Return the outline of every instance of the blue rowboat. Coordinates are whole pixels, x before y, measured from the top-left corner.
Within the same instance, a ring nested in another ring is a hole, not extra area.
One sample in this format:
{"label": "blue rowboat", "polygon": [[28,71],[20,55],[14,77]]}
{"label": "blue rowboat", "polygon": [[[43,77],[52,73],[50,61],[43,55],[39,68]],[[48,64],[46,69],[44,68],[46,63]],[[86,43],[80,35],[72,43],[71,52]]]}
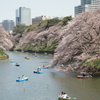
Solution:
{"label": "blue rowboat", "polygon": [[40,69],[49,69],[49,67],[43,67]]}
{"label": "blue rowboat", "polygon": [[28,79],[28,77],[26,77],[22,79],[17,79],[16,82],[18,82],[27,81]]}
{"label": "blue rowboat", "polygon": [[44,72],[40,71],[32,71],[37,74],[42,74]]}
{"label": "blue rowboat", "polygon": [[10,63],[16,63],[16,61],[12,60],[11,59]]}

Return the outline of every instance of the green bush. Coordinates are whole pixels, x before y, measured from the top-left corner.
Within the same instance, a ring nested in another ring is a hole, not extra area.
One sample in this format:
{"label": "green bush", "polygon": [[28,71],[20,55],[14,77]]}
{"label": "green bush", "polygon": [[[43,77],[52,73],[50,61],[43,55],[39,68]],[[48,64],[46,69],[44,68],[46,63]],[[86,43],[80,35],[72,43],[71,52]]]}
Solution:
{"label": "green bush", "polygon": [[93,61],[88,62],[90,61],[86,61],[85,60],[84,65],[90,67],[100,68],[100,59],[97,59]]}
{"label": "green bush", "polygon": [[94,67],[99,68],[100,68],[100,59],[97,59],[92,62]]}
{"label": "green bush", "polygon": [[64,17],[60,24],[62,26],[64,26],[68,24],[68,22],[72,20],[72,17],[70,16],[66,16],[68,17]]}
{"label": "green bush", "polygon": [[1,49],[0,52],[0,56],[4,56],[5,54]]}

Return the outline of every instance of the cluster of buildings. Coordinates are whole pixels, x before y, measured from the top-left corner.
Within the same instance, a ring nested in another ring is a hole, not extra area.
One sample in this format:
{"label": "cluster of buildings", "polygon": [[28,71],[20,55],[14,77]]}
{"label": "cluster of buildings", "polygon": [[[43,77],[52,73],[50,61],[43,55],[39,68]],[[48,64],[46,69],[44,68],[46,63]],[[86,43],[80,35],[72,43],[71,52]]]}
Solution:
{"label": "cluster of buildings", "polygon": [[100,7],[100,0],[81,0],[81,5],[75,7],[75,16],[80,13],[85,12],[91,10],[99,9]]}
{"label": "cluster of buildings", "polygon": [[4,28],[6,31],[12,32],[12,31],[14,28],[14,26],[19,25],[28,25],[26,26],[30,25],[37,24],[43,20],[50,19],[54,18],[53,17],[41,16],[35,18],[31,18],[31,12],[30,8],[23,7],[19,7],[19,9],[16,9],[16,25],[13,20],[3,20],[1,24]]}
{"label": "cluster of buildings", "polygon": [[[22,7],[18,7],[20,8],[16,10],[16,25],[13,20],[3,20],[2,23],[1,23],[5,30],[10,31],[11,31],[15,28],[13,27],[19,24],[22,25],[30,25],[37,24],[43,20],[50,19],[54,18],[52,17],[42,16],[34,17],[36,18],[31,18],[31,12],[30,8]],[[80,13],[85,12],[91,10],[98,9],[100,6],[100,0],[81,0],[81,4],[75,7],[75,11],[73,12],[75,12],[75,16],[79,14]]]}

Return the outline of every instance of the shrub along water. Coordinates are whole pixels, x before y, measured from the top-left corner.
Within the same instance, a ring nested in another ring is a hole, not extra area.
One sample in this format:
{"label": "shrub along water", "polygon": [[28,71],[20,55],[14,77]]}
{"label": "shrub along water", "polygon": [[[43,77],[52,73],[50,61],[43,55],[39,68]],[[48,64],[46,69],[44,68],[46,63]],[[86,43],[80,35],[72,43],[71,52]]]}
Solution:
{"label": "shrub along water", "polygon": [[1,59],[5,59],[9,58],[9,56],[1,50],[0,51],[0,61]]}

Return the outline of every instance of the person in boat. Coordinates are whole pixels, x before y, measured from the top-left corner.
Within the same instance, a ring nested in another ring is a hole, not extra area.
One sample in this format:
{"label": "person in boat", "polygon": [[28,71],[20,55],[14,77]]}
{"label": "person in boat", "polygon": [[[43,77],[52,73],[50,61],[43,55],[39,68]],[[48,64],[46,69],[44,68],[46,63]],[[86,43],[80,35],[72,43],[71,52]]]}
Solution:
{"label": "person in boat", "polygon": [[62,98],[64,93],[62,91],[61,94],[60,93],[59,97]]}
{"label": "person in boat", "polygon": [[37,68],[37,72],[39,72],[40,68]]}
{"label": "person in boat", "polygon": [[68,95],[65,93],[64,92],[63,98],[67,98]]}
{"label": "person in boat", "polygon": [[20,80],[20,77],[18,77],[18,80]]}
{"label": "person in boat", "polygon": [[40,66],[38,69],[37,67],[37,72],[40,72],[41,70]]}
{"label": "person in boat", "polygon": [[84,77],[87,75],[83,74],[83,78]]}
{"label": "person in boat", "polygon": [[24,77],[26,76],[22,75],[22,79],[26,78]]}
{"label": "person in boat", "polygon": [[60,96],[58,97],[63,98],[65,98],[63,99],[67,98],[68,95],[64,92],[61,92]]}
{"label": "person in boat", "polygon": [[43,69],[45,67],[43,64]]}

